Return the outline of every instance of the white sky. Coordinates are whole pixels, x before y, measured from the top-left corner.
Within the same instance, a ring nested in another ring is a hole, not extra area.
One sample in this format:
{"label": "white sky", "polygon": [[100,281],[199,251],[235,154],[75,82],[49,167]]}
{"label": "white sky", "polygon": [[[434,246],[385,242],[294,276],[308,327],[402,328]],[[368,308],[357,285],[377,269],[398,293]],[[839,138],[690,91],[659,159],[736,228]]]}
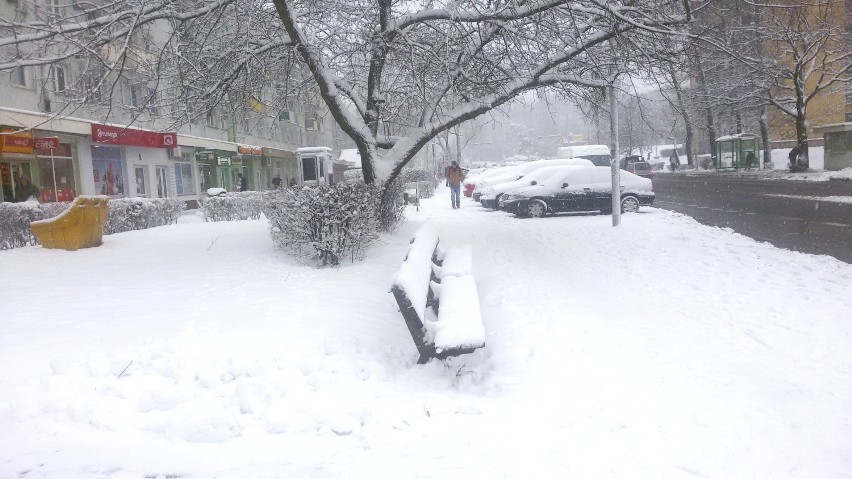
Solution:
{"label": "white sky", "polygon": [[[662,210],[646,207],[614,229],[608,216],[564,216],[532,220],[484,210],[465,198],[459,211],[450,208],[449,191],[442,185],[398,230],[369,252],[367,261],[334,269],[312,269],[274,251],[265,220],[210,224],[188,215],[177,225],[107,236],[102,247],[72,252],[30,247],[0,252],[4,283],[0,293],[0,477],[5,478],[404,478],[591,477],[624,478],[848,478],[852,461],[852,266],[828,257],[790,252]],[[417,353],[388,289],[413,233],[424,219],[433,218],[445,246],[471,244],[486,338],[486,348],[450,361],[416,366]]]}

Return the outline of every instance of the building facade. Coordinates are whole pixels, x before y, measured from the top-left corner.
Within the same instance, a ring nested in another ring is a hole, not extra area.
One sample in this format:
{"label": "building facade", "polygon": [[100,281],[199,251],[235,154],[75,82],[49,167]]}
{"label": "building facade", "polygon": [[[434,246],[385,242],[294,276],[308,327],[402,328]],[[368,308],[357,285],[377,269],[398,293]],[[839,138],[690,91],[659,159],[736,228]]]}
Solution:
{"label": "building facade", "polygon": [[[160,92],[175,86],[143,79],[134,73],[159,62],[156,49],[145,45],[162,45],[170,36],[162,21],[148,30],[146,40],[139,40],[127,56],[129,66],[115,75],[93,76],[89,58],[72,58],[45,65],[21,66],[0,71],[0,191],[4,201],[23,201],[35,185],[39,201],[68,201],[79,195],[106,195],[112,197],[177,197],[192,205],[212,186],[234,191],[239,173],[248,180],[249,190],[266,190],[277,184],[287,185],[299,182],[295,150],[308,146],[335,146],[330,117],[319,102],[289,97],[285,108],[267,106],[283,104],[274,96],[282,94],[271,79],[252,95],[223,94],[228,99],[187,117],[174,103],[167,105]],[[23,1],[0,0],[0,18],[21,21],[34,19],[36,8]],[[100,52],[108,61],[111,53],[108,47]]]}

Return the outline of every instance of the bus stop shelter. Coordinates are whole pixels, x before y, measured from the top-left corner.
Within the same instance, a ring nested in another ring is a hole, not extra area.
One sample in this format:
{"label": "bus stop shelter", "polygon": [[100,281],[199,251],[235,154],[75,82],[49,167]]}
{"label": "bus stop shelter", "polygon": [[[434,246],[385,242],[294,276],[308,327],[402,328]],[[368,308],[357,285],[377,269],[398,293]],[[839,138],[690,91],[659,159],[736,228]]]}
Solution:
{"label": "bus stop shelter", "polygon": [[723,136],[716,139],[716,145],[717,157],[715,160],[715,169],[720,170],[761,169],[762,161],[761,163],[760,137],[754,134],[748,133],[741,133],[737,134]]}
{"label": "bus stop shelter", "polygon": [[824,160],[824,170],[839,170],[852,167],[852,122],[846,122],[815,127],[814,132],[823,134],[825,139]]}

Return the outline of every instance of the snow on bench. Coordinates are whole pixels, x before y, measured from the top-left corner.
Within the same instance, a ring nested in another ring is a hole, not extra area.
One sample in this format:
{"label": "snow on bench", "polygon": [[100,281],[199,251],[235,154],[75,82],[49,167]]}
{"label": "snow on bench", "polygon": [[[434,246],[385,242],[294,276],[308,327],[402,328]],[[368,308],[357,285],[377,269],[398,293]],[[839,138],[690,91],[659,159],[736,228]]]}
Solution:
{"label": "snow on bench", "polygon": [[477,290],[472,270],[472,251],[469,245],[444,249],[440,248],[437,230],[432,221],[426,221],[411,238],[411,246],[405,260],[394,278],[391,290],[397,302],[420,355],[418,363],[423,364],[432,358],[442,359],[472,352],[476,349],[484,346],[484,328],[482,324]]}

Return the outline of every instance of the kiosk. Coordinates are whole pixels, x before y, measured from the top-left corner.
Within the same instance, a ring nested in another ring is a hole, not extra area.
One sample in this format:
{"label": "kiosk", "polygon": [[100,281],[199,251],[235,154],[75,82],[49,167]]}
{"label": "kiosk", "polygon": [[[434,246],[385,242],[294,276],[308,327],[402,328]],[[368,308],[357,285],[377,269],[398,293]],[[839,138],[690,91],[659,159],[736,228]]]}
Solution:
{"label": "kiosk", "polygon": [[305,186],[313,186],[330,184],[330,180],[332,161],[332,149],[328,147],[305,147],[296,150],[297,161],[299,169],[299,184]]}

